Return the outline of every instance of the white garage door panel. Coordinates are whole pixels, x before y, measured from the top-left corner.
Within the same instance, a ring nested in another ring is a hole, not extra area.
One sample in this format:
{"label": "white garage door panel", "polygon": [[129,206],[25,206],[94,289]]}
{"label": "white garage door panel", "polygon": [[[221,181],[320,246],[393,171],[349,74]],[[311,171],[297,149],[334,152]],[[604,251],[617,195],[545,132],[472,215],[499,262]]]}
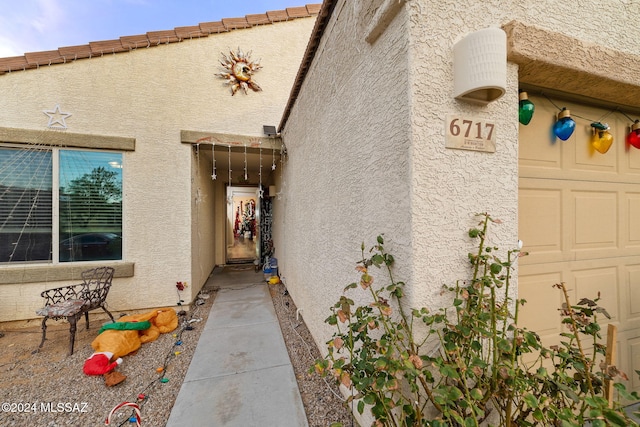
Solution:
{"label": "white garage door panel", "polygon": [[[640,391],[640,381],[634,371],[640,368],[640,150],[625,145],[625,137],[629,130],[629,120],[622,115],[592,107],[554,101],[556,105],[565,106],[571,110],[577,124],[575,134],[566,141],[554,140],[551,131],[558,110],[548,99],[529,96],[536,106],[534,118],[528,126],[520,126],[519,155],[519,237],[524,243],[523,250],[531,255],[519,259],[519,297],[529,301],[521,308],[519,324],[540,333],[545,345],[558,344],[563,327],[558,309],[564,301],[560,291],[552,287],[556,283],[565,282],[573,303],[584,297],[594,299],[600,293],[600,304],[611,314],[611,319],[599,318],[605,336],[607,322],[618,326],[618,366],[632,378],[629,386]],[[597,119],[605,116],[614,137],[613,147],[605,154],[596,153],[589,144],[591,133],[590,121],[581,117]]]}
{"label": "white garage door panel", "polygon": [[519,237],[525,244],[524,250],[530,253],[529,257],[523,258],[522,263],[526,264],[624,256],[640,255],[640,184],[631,184],[526,178],[521,177],[519,197]]}

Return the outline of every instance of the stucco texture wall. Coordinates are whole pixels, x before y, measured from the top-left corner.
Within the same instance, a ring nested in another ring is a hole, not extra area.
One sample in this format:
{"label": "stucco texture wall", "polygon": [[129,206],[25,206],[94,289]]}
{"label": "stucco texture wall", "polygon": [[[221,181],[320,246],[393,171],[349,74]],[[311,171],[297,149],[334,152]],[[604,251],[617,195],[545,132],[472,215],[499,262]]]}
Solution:
{"label": "stucco texture wall", "polygon": [[[0,77],[0,127],[43,130],[43,142],[46,146],[47,119],[43,112],[59,104],[62,111],[71,113],[66,132],[131,137],[136,139],[135,151],[124,153],[124,260],[135,263],[135,276],[115,280],[108,301],[110,308],[116,311],[176,305],[176,281],[187,281],[191,285],[183,295],[183,300],[190,301],[208,275],[213,265],[214,245],[213,207],[214,191],[197,172],[199,166],[209,170],[210,165],[199,165],[191,145],[181,143],[180,130],[187,130],[261,136],[263,124],[278,124],[315,19],[311,17],[217,34],[202,38],[83,60],[32,70],[8,73]],[[239,48],[252,52],[251,59],[260,60],[263,68],[254,75],[263,92],[238,93],[232,97],[226,81],[214,74],[224,70],[220,65],[221,53]],[[35,284],[0,285],[0,292],[10,298],[0,297],[0,321],[33,318],[35,309],[41,306],[40,291],[63,283],[39,283]]]}
{"label": "stucco texture wall", "polygon": [[[330,313],[328,308],[337,301],[344,287],[357,279],[356,262],[361,259],[360,246],[364,240],[367,250],[375,241],[378,234],[385,234],[387,246],[401,262],[403,279],[411,272],[411,198],[409,182],[411,178],[410,99],[408,83],[408,31],[406,13],[393,21],[391,28],[372,46],[364,41],[365,22],[360,21],[361,2],[338,2],[309,73],[283,132],[287,153],[282,179],[277,184],[283,195],[274,202],[276,241],[276,255],[282,277],[317,342],[322,346],[332,331],[323,321]],[[350,296],[357,298],[358,292],[351,292]]]}
{"label": "stucco texture wall", "polygon": [[[451,295],[440,293],[442,284],[453,285],[456,281],[471,278],[467,254],[475,250],[475,243],[467,236],[468,229],[477,225],[479,219],[473,214],[486,212],[503,223],[499,225],[491,225],[489,235],[491,244],[501,248],[501,255],[517,246],[517,208],[518,176],[517,172],[518,92],[517,67],[512,65],[507,66],[507,88],[503,97],[485,106],[456,100],[453,95],[453,46],[470,33],[489,27],[500,27],[500,18],[505,11],[496,5],[500,2],[447,2],[441,3],[416,1],[408,3],[411,11],[410,86],[413,94],[412,103],[413,154],[412,159],[412,232],[414,236],[412,254],[414,261],[414,286],[419,287],[412,302],[413,307],[425,306],[432,309],[449,304]],[[489,121],[495,124],[496,149],[494,153],[445,148],[446,115],[454,115],[463,119]]]}
{"label": "stucco texture wall", "polygon": [[[491,226],[491,243],[505,252],[516,247],[518,239],[518,65],[507,64],[506,92],[501,99],[484,106],[456,100],[453,95],[453,45],[470,33],[489,27],[499,28],[514,20],[625,52],[637,52],[633,22],[640,6],[632,1],[567,2],[442,1],[408,0],[372,45],[364,41],[368,20],[375,19],[377,6],[383,9],[390,1],[338,1],[282,135],[289,155],[279,187],[285,192],[282,200],[276,200],[277,243],[284,280],[320,346],[330,337],[332,330],[322,323],[345,285],[358,279],[353,269],[361,241],[373,242],[377,233],[385,233],[387,248],[394,253],[398,267],[396,279],[406,281],[410,306],[436,308],[448,302],[450,297],[441,295],[441,286],[470,276],[467,254],[475,248],[466,231],[478,222],[473,213],[487,212],[503,223]],[[490,153],[445,148],[445,119],[448,114],[491,121],[496,125],[496,152]],[[540,46],[559,55],[571,46]]]}
{"label": "stucco texture wall", "polygon": [[[414,278],[432,287],[468,276],[464,262],[469,246],[465,231],[474,224],[472,212],[487,212],[504,223],[493,227],[496,245],[505,250],[514,248],[517,241],[517,177],[517,152],[518,130],[517,114],[518,66],[509,63],[507,78],[507,93],[499,100],[484,107],[452,100],[453,45],[470,33],[488,27],[499,27],[513,20],[600,45],[607,49],[637,53],[633,18],[640,12],[640,4],[629,1],[581,2],[569,4],[561,2],[506,2],[491,0],[486,2],[464,1],[410,1],[411,27],[411,73],[413,148],[412,204],[413,236],[430,236],[426,239],[414,239],[413,258],[424,262],[415,262]],[[445,132],[444,116],[451,113],[469,117],[478,117],[496,122],[497,148],[494,154],[449,150],[443,147]],[[541,41],[540,46],[550,57],[561,57],[563,50],[573,47]],[[427,291],[416,298],[416,303],[430,306],[446,303]],[[594,16],[598,17],[598,25],[592,25]]]}

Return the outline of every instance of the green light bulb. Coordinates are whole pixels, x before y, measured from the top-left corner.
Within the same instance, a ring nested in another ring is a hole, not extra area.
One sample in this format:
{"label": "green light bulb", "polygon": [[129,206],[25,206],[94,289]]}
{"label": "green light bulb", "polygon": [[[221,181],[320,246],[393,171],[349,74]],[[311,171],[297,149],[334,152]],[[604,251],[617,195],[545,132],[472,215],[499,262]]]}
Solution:
{"label": "green light bulb", "polygon": [[535,110],[535,106],[528,98],[528,94],[525,92],[520,92],[519,97],[519,122],[524,125],[528,125],[532,118]]}

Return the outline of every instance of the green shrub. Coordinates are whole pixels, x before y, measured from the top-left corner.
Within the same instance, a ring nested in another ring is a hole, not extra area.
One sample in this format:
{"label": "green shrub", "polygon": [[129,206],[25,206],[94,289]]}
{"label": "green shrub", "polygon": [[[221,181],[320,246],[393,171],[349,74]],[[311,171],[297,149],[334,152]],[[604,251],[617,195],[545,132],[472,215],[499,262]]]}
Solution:
{"label": "green shrub", "polygon": [[[469,237],[477,241],[477,250],[469,256],[471,278],[444,289],[452,295],[451,305],[433,312],[427,308],[407,310],[402,304],[405,284],[393,278],[394,257],[384,249],[384,240],[381,235],[367,254],[362,243],[362,258],[357,264],[360,280],[345,287],[345,293],[331,309],[332,314],[325,321],[337,329],[327,346],[328,354],[310,369],[321,375],[329,375],[353,392],[348,402],[354,401],[358,412],[370,411],[375,420],[374,426],[474,426],[485,425],[508,426],[627,426],[638,425],[626,416],[619,403],[611,405],[605,395],[606,383],[623,374],[614,367],[598,363],[606,351],[601,341],[598,314],[608,316],[605,310],[597,305],[598,299],[583,299],[572,306],[563,282],[555,285],[567,301],[560,310],[566,328],[559,346],[544,347],[536,333],[518,326],[518,311],[525,301],[512,298],[511,279],[512,265],[519,255],[518,251],[508,251],[505,259],[499,259],[498,248],[488,245],[487,232],[490,224],[500,223],[484,213],[478,227],[469,231]],[[639,400],[637,393],[628,393],[623,383],[616,383],[617,399]],[[370,295],[367,303],[358,305],[346,294],[358,289]],[[373,267],[381,268],[386,274],[385,285],[374,281]],[[586,342],[594,350],[585,352]],[[437,350],[427,353],[426,347]]]}

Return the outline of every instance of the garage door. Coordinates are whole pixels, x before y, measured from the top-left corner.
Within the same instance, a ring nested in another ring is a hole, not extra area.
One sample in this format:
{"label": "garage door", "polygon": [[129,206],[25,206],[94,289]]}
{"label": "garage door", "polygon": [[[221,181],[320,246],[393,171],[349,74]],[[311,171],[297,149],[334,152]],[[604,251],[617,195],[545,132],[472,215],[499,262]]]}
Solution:
{"label": "garage door", "polygon": [[[565,281],[574,303],[580,297],[594,298],[600,292],[601,304],[612,316],[611,320],[602,317],[603,335],[607,335],[605,323],[614,323],[618,328],[618,366],[629,375],[631,382],[627,386],[640,391],[640,382],[634,370],[640,369],[640,150],[626,145],[625,138],[631,122],[624,113],[542,97],[529,96],[536,107],[534,118],[528,126],[520,126],[519,151],[519,235],[529,256],[519,259],[519,296],[527,300],[522,312],[521,324],[540,333],[546,346],[557,343],[562,329],[558,309],[562,303],[562,295],[551,285]],[[610,124],[614,142],[607,154],[596,152],[590,145],[591,125],[595,120]],[[560,106],[570,109],[577,125],[571,139],[564,141],[553,137],[552,128]]]}

